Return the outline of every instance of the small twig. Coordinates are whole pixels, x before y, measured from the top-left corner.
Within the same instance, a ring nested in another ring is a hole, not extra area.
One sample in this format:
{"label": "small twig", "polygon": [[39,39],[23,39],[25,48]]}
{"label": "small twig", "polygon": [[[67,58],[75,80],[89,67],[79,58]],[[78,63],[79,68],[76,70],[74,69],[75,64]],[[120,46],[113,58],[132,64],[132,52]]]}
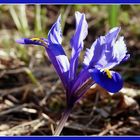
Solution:
{"label": "small twig", "polygon": [[0,132],[0,136],[8,136],[19,135],[23,135],[28,133],[32,133],[36,131],[36,129],[37,131],[39,127],[45,126],[48,122],[44,119],[41,117],[41,118],[28,122],[26,122],[11,128],[11,129],[4,131],[2,131]]}
{"label": "small twig", "polygon": [[10,113],[13,112],[21,111],[22,109],[23,108],[29,106],[29,104],[24,104],[22,105],[21,105],[11,108],[7,110],[2,111],[0,112],[0,116],[2,116]]}
{"label": "small twig", "polygon": [[[28,90],[29,91],[34,91],[32,90],[37,89],[39,88],[34,86],[36,85],[32,84],[27,84],[19,87],[17,87],[10,89],[6,89],[0,90],[0,92],[1,96],[5,96],[9,94],[18,93],[20,93]],[[49,84],[46,83],[42,83],[41,82],[42,86],[46,87],[45,86]]]}
{"label": "small twig", "polygon": [[78,119],[88,119],[90,117],[86,115],[78,115],[70,114],[70,118],[75,119],[75,120]]}
{"label": "small twig", "polygon": [[[26,71],[24,70],[28,67],[21,67],[23,68],[9,69],[8,69],[0,71],[0,78],[7,74],[16,74],[21,73]],[[51,68],[47,68],[47,69],[46,71],[46,67],[41,67],[37,68],[34,68],[30,70],[34,73],[39,72],[40,72],[44,75],[49,76],[50,74],[54,74],[56,72],[52,71],[52,69]]]}
{"label": "small twig", "polygon": [[30,71],[30,69],[26,67],[22,67],[22,68],[7,70],[5,70],[0,73],[0,78],[7,74],[13,74],[22,73],[22,72],[26,73],[29,78],[32,82],[33,84],[37,85],[41,92],[43,93],[43,87],[41,83],[40,85],[40,83],[34,75],[32,71],[31,69]]}
{"label": "small twig", "polygon": [[77,124],[73,123],[75,124],[66,125],[65,127],[73,130],[76,130],[88,133],[96,133],[94,132],[98,133],[102,131],[101,130],[96,128],[88,128],[86,127],[85,129],[85,125]]}
{"label": "small twig", "polygon": [[45,104],[47,99],[48,99],[48,98],[56,89],[61,82],[60,80],[57,80],[55,84],[56,85],[51,86],[53,87],[48,91],[47,92],[46,96],[40,101],[40,104],[41,106]]}
{"label": "small twig", "polygon": [[52,132],[52,136],[53,135],[55,131],[54,128],[53,124],[50,125],[50,127]]}
{"label": "small twig", "polygon": [[124,122],[119,122],[118,124],[114,125],[109,128],[106,128],[106,129],[97,135],[102,136],[106,134],[110,131],[116,129],[124,124],[122,123]]}
{"label": "small twig", "polygon": [[[136,128],[128,127],[123,127],[119,129],[118,129],[117,133],[119,134],[123,134],[124,136],[124,134],[129,135],[131,132],[131,135],[139,135],[140,133],[140,131],[137,129],[140,127]],[[136,131],[134,130],[138,130],[138,131]]]}
{"label": "small twig", "polygon": [[55,124],[55,121],[46,114],[44,113],[41,114],[43,118],[47,119],[50,123]]}
{"label": "small twig", "polygon": [[92,118],[90,122],[86,125],[86,127],[90,126],[95,120],[97,118],[93,118],[95,117],[93,116],[96,108],[97,102],[98,104],[99,97],[99,93],[96,93],[95,102],[93,106],[92,110],[90,114],[91,119]]}
{"label": "small twig", "polygon": [[27,84],[23,86],[10,89],[8,89],[0,90],[1,97],[2,96],[4,96],[9,94],[22,92],[28,88],[31,90],[35,87],[33,84]]}

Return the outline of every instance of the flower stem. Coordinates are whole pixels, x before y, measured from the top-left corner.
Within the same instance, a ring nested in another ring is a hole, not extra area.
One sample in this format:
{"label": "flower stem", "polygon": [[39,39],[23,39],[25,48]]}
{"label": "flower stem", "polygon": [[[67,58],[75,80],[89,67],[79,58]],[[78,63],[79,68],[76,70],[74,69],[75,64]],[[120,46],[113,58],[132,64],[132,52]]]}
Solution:
{"label": "flower stem", "polygon": [[71,110],[72,109],[66,109],[66,110],[63,115],[54,133],[54,136],[59,136],[62,130],[63,129],[66,122],[70,114]]}

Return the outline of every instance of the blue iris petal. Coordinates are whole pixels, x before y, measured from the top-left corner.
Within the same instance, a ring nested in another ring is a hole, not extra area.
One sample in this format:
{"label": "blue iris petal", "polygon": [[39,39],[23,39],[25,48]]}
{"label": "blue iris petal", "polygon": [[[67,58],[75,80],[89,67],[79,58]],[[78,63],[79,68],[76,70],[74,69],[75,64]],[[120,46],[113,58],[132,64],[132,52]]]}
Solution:
{"label": "blue iris petal", "polygon": [[88,31],[88,26],[87,22],[85,18],[85,14],[79,13],[81,12],[77,12],[75,13],[76,23],[76,30],[74,35],[72,36],[71,40],[70,44],[71,42],[72,52],[70,62],[70,74],[69,76],[71,80],[75,79],[76,75],[76,71],[78,66],[78,58],[80,54],[81,50],[82,51],[84,44],[84,42],[83,42],[87,35]]}
{"label": "blue iris petal", "polygon": [[130,54],[126,54],[126,55],[122,60],[121,62],[125,62],[126,61],[130,58]]}
{"label": "blue iris petal", "polygon": [[[83,61],[84,66],[91,68],[91,67],[95,67],[99,69],[106,69],[104,68],[110,69],[117,65],[123,61],[127,60],[127,59],[129,56],[127,54],[126,43],[125,45],[124,39],[125,38],[121,37],[117,40],[116,39],[118,34],[120,30],[120,28],[116,27],[112,29],[104,36],[102,36],[97,39],[96,40],[92,45],[90,49],[87,49],[84,58],[84,63]],[[127,57],[125,56],[127,55]]]}
{"label": "blue iris petal", "polygon": [[53,65],[54,65],[55,69],[59,76],[62,81],[63,84],[66,89],[68,88],[68,83],[69,79],[68,78],[69,72],[69,68],[70,66],[69,61],[61,44],[62,43],[62,39],[61,22],[61,16],[59,16],[57,20],[53,25],[50,30],[48,34],[48,48],[46,48],[47,53]]}
{"label": "blue iris petal", "polygon": [[99,69],[90,69],[89,72],[90,73],[93,80],[102,87],[108,91],[114,93],[119,91],[123,86],[123,81],[121,75],[118,73],[113,71],[109,71],[111,72],[111,76],[113,77],[109,78],[106,73],[106,72],[98,70]]}
{"label": "blue iris petal", "polygon": [[57,20],[53,25],[50,30],[48,34],[48,40],[50,44],[61,44],[62,42],[62,37],[61,24],[61,15],[60,15]]}
{"label": "blue iris petal", "polygon": [[69,62],[67,56],[66,56],[64,51],[61,45],[59,44],[52,44],[51,46],[50,44],[48,48],[45,48],[50,59],[54,67],[60,78],[61,79],[64,86],[66,89],[68,86],[68,76],[69,66]]}
{"label": "blue iris petal", "polygon": [[120,27],[115,27],[111,29],[105,36],[107,43],[111,46],[114,40],[115,41],[116,40],[119,33],[121,29]]}
{"label": "blue iris petal", "polygon": [[[27,44],[39,45],[43,46],[43,45],[40,41],[36,40],[32,40],[28,38],[22,38],[15,41],[20,44],[24,44],[29,45]],[[45,39],[41,39],[45,41],[47,40]]]}

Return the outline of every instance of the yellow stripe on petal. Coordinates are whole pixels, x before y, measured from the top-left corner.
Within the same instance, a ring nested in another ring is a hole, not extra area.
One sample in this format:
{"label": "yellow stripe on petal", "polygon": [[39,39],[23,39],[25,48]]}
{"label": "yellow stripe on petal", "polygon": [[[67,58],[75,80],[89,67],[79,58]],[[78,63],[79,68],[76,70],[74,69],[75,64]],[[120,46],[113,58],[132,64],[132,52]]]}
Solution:
{"label": "yellow stripe on petal", "polygon": [[29,40],[36,41],[40,41],[42,39],[38,38],[32,38]]}
{"label": "yellow stripe on petal", "polygon": [[111,79],[112,78],[111,71],[110,73],[109,69],[104,69],[104,70],[108,77],[109,78]]}
{"label": "yellow stripe on petal", "polygon": [[42,45],[46,47],[48,44],[41,38],[32,38],[29,40],[34,41],[39,41],[37,42],[42,43]]}

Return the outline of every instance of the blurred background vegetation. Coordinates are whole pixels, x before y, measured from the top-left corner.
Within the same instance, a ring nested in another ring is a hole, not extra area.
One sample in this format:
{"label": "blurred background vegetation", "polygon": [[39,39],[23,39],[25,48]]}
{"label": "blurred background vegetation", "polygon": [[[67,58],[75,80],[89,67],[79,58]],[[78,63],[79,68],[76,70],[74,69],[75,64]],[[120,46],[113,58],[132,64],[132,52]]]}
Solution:
{"label": "blurred background vegetation", "polygon": [[[47,37],[47,34],[50,28],[60,14],[61,14],[62,18],[63,42],[63,46],[65,49],[67,54],[70,56],[70,46],[69,41],[75,30],[75,19],[74,15],[75,11],[79,11],[85,13],[88,24],[88,35],[85,41],[85,48],[90,47],[92,43],[98,36],[103,35],[109,31],[112,27],[119,26],[121,27],[120,35],[123,35],[125,39],[129,53],[132,55],[129,61],[116,67],[115,69],[122,73],[125,83],[125,87],[128,87],[130,89],[139,89],[140,83],[140,11],[140,5],[27,5],[21,4],[23,5],[0,5],[0,92],[2,96],[0,97],[0,101],[4,108],[0,108],[0,116],[9,115],[9,113],[2,111],[9,110],[13,113],[10,109],[16,107],[20,105],[25,105],[25,106],[21,106],[24,112],[31,114],[38,114],[36,115],[30,115],[19,113],[17,120],[13,119],[15,117],[15,113],[11,115],[12,121],[14,120],[9,127],[9,131],[5,131],[0,129],[0,134],[11,135],[29,134],[29,132],[21,132],[11,131],[16,130],[11,127],[16,126],[22,127],[15,121],[23,122],[23,118],[28,120],[32,120],[38,117],[34,116],[39,116],[40,112],[44,112],[50,114],[48,115],[57,120],[61,114],[61,113],[55,118],[53,113],[59,111],[65,106],[63,101],[64,95],[60,96],[61,97],[56,96],[48,101],[47,99],[49,95],[53,92],[63,92],[61,86],[58,86],[60,83],[57,76],[53,73],[51,73],[53,70],[51,63],[46,56],[44,49],[41,47],[35,46],[25,47],[16,43],[15,40],[24,37]],[[49,125],[43,122],[42,121],[44,129],[31,132],[30,134],[51,134],[50,129],[53,131],[51,124],[45,131],[46,124],[48,126]],[[137,91],[130,91],[129,89],[130,94],[126,91],[129,95],[134,94],[131,96],[135,97],[140,94],[139,90]],[[94,133],[98,134],[99,131],[101,136],[109,133],[108,130],[106,134],[100,132],[100,130]],[[0,119],[1,123],[6,119],[5,117]],[[81,63],[83,59],[83,55],[82,54],[80,59]],[[31,82],[36,87],[30,87]],[[87,104],[86,106],[91,108],[91,104]],[[31,102],[32,101],[34,105],[26,104]],[[88,132],[90,133],[92,129],[88,129]],[[98,109],[97,113],[102,113]],[[124,134],[120,129],[120,134]],[[111,100],[107,101],[112,104]],[[76,134],[72,131],[73,132],[68,134]],[[32,110],[28,110],[26,109],[32,108]],[[18,119],[22,117],[22,121]],[[68,128],[71,129],[77,129],[75,128]],[[83,131],[82,134],[86,134]],[[131,134],[135,134],[132,131]],[[88,113],[87,109],[85,112]],[[26,88],[26,83],[28,85]],[[25,91],[23,93],[24,87]],[[25,108],[26,105],[29,106]],[[10,95],[12,92],[12,96]],[[5,107],[4,105],[8,105]],[[81,134],[80,132],[77,134]],[[49,75],[48,77],[47,72]]]}
{"label": "blurred background vegetation", "polygon": [[[109,29],[116,26],[120,26],[122,29],[120,34],[124,36],[129,50],[134,50],[134,57],[132,57],[133,60],[135,56],[137,60],[132,63],[127,63],[128,67],[133,67],[139,64],[140,59],[137,59],[137,53],[139,53],[139,48],[140,44],[138,40],[140,36],[140,20],[139,15],[140,5],[0,5],[0,49],[1,51],[0,55],[7,55],[10,57],[15,57],[22,61],[26,65],[30,66],[30,59],[36,59],[40,63],[44,63],[44,50],[39,47],[30,48],[26,48],[16,43],[15,40],[22,37],[47,37],[47,33],[51,26],[55,21],[59,14],[63,15],[62,16],[62,26],[64,38],[63,45],[68,51],[69,42],[70,38],[74,32],[75,27],[74,14],[75,11],[79,11],[86,14],[86,18],[88,22],[89,28],[89,33],[85,41],[85,47],[90,47],[91,43],[100,35],[104,35]],[[137,75],[131,78],[128,73],[124,78],[129,78],[140,84],[140,75]],[[1,63],[0,68],[4,67]],[[14,67],[14,65],[11,64],[11,67]],[[37,65],[37,62],[34,63]]]}

